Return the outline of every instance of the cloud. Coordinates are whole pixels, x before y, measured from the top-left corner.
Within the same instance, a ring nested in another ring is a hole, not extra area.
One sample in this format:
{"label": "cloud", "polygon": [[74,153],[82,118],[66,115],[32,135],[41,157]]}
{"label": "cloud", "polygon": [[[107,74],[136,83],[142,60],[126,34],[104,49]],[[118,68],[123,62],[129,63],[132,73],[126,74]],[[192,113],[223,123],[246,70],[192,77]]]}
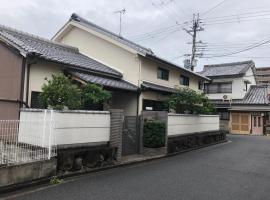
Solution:
{"label": "cloud", "polygon": [[[203,1],[197,0],[154,0],[150,1],[140,0],[133,1],[121,0],[110,1],[106,0],[101,0],[97,1],[93,0],[64,0],[60,1],[52,0],[15,0],[1,2],[0,13],[0,23],[15,28],[48,38],[52,37],[68,19],[73,12],[76,12],[84,17],[97,24],[117,33],[119,29],[119,15],[113,13],[125,7],[127,11],[123,18],[123,35],[129,38],[164,27],[175,25],[176,21],[180,23],[191,20],[192,14],[198,12],[203,13],[218,4],[221,0],[207,0]],[[208,43],[238,43],[243,41],[252,43],[266,37],[270,31],[269,20],[258,20],[246,22],[240,20],[239,23],[214,25],[205,26],[205,31],[198,33],[198,39]],[[190,52],[192,47],[186,43],[191,41],[191,37],[179,27],[179,31],[169,34],[161,34],[160,37],[154,37],[148,40],[140,41],[140,44],[153,49],[159,55],[163,57],[182,64],[183,58],[175,59],[174,58]],[[270,6],[270,2],[267,0],[256,1],[250,0],[241,0],[235,1],[231,0],[227,0],[220,6],[203,16],[203,21],[208,21],[214,17],[249,12],[256,12],[261,11]],[[269,53],[268,48],[264,47],[240,54],[235,57],[200,59],[197,70],[200,70],[204,64],[238,61],[254,57],[267,57]],[[270,59],[264,58],[253,59],[258,66],[269,66]]]}

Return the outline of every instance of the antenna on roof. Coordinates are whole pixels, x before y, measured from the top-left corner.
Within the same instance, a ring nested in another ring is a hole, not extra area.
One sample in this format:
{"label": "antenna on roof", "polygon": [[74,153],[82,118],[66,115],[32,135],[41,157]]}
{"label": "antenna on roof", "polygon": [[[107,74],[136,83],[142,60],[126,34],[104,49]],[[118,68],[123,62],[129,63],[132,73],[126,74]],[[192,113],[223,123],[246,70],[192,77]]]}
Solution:
{"label": "antenna on roof", "polygon": [[126,12],[126,11],[125,7],[124,9],[113,12],[117,14],[118,13],[120,17],[120,23],[119,32],[119,36],[121,36],[122,28],[122,14],[123,16]]}

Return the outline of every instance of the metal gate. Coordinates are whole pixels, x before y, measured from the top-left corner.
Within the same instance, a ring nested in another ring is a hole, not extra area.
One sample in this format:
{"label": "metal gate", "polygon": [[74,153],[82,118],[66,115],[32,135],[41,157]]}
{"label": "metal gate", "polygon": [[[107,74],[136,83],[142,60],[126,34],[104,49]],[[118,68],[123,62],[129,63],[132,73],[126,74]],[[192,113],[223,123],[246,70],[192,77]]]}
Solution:
{"label": "metal gate", "polygon": [[139,130],[138,121],[139,121],[137,116],[125,116],[124,119],[122,139],[122,155],[129,155],[138,153],[139,149]]}

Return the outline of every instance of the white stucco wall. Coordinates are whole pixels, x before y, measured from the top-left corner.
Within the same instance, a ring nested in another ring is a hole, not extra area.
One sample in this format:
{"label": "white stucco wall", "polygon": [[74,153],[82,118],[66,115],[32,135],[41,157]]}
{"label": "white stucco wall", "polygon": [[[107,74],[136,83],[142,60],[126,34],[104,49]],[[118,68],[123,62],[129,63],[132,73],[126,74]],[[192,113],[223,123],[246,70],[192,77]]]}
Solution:
{"label": "white stucco wall", "polygon": [[[244,77],[230,78],[225,78],[213,79],[213,82],[232,82],[232,93],[227,93],[211,94],[207,94],[207,96],[211,99],[223,99],[223,96],[226,95],[230,96],[233,99],[243,99],[249,89],[251,85],[256,85],[256,83],[254,75],[252,69],[250,68],[246,73]],[[248,84],[248,88],[246,91],[246,87],[245,80],[247,80],[252,84]]]}
{"label": "white stucco wall", "polygon": [[168,114],[168,136],[174,136],[184,134],[200,132],[214,131],[218,131],[219,129],[219,116],[217,115],[196,115],[176,114]]}
{"label": "white stucco wall", "polygon": [[40,62],[36,64],[33,64],[30,66],[29,83],[28,106],[29,105],[31,104],[31,93],[32,91],[41,92],[41,91],[43,84],[47,83],[47,80],[51,79],[52,75],[55,74],[62,72],[62,70],[60,66],[58,65],[46,62]]}
{"label": "white stucco wall", "polygon": [[75,27],[73,27],[69,32],[62,37],[57,39],[59,42],[73,46],[79,48],[80,52],[102,63],[123,73],[123,78],[128,81],[138,86],[139,74],[139,68],[140,64],[136,52],[133,53],[125,49],[120,47],[115,44],[108,38],[104,39],[94,34],[92,34],[82,29]]}
{"label": "white stucco wall", "polygon": [[[51,111],[47,111],[46,115],[44,110],[24,109],[20,113],[19,140],[19,142],[23,142],[27,144],[35,145],[44,147],[48,147],[49,144],[62,145],[86,144],[93,143],[108,142],[110,138],[110,113],[103,111],[70,111],[66,112],[58,111],[54,111],[51,119]],[[50,123],[52,118],[53,124]]]}

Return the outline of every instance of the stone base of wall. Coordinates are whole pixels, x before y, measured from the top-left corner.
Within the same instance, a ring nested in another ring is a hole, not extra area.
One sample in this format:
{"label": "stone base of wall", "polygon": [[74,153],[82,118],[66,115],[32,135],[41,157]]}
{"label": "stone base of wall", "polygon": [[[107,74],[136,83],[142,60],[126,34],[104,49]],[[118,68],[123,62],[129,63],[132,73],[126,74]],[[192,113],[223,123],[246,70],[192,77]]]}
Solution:
{"label": "stone base of wall", "polygon": [[57,163],[57,168],[58,172],[78,171],[83,169],[86,168],[98,168],[106,166],[115,164],[117,155],[117,148],[113,147],[109,147],[108,145],[102,145],[98,146],[79,148],[74,148],[64,149],[58,150]]}
{"label": "stone base of wall", "polygon": [[10,166],[6,166],[0,167],[0,188],[22,183],[44,178],[47,177],[51,177],[55,175],[56,173],[56,159],[52,159],[50,160],[42,161],[29,163],[25,164]]}
{"label": "stone base of wall", "polygon": [[215,144],[226,141],[226,132],[222,131],[217,131],[213,132],[207,132],[188,134],[180,135],[172,137],[169,137],[168,142],[168,154],[172,154],[186,151],[199,148],[213,144]]}

